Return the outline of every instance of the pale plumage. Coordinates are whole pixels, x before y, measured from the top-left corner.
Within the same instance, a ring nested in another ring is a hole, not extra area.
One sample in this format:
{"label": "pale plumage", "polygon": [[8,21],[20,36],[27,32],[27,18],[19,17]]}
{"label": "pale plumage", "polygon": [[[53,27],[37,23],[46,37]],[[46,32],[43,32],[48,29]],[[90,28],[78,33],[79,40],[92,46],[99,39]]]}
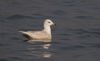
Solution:
{"label": "pale plumage", "polygon": [[46,19],[44,22],[44,29],[40,31],[25,31],[27,32],[23,31],[19,31],[29,40],[42,40],[40,41],[45,40],[51,40],[52,39],[51,30],[50,26],[55,24],[51,21],[52,20]]}

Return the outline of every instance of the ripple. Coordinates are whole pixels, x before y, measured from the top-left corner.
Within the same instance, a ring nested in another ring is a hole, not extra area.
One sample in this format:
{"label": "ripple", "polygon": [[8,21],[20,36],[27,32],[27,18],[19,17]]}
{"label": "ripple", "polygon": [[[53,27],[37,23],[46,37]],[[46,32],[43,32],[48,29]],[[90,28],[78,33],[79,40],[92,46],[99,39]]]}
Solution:
{"label": "ripple", "polygon": [[7,44],[0,44],[0,47],[5,46],[7,46]]}
{"label": "ripple", "polygon": [[91,47],[93,47],[100,48],[100,44],[96,44]]}
{"label": "ripple", "polygon": [[64,46],[66,47],[61,47],[62,50],[72,50],[85,48],[85,46],[79,45],[75,45],[73,46],[66,46],[68,47]]}
{"label": "ripple", "polygon": [[12,40],[20,40],[20,38],[16,37],[11,37]]}
{"label": "ripple", "polygon": [[66,35],[66,33],[63,33],[59,35],[66,36],[70,36],[72,34],[67,33]]}
{"label": "ripple", "polygon": [[83,19],[93,19],[91,20],[95,19],[97,19],[92,16],[77,16],[74,18]]}
{"label": "ripple", "polygon": [[52,12],[54,13],[52,14],[59,15],[65,15],[67,13],[62,10],[57,10]]}
{"label": "ripple", "polygon": [[95,36],[96,35],[100,35],[100,31],[97,29],[98,30],[90,29],[71,29],[69,30],[70,32],[71,33],[79,35],[87,35],[85,36],[90,35],[92,36],[93,34]]}
{"label": "ripple", "polygon": [[6,18],[6,19],[15,20],[13,19],[18,19],[29,18],[29,19],[32,18],[33,20],[33,17],[29,16],[19,15],[15,14],[17,15],[13,15]]}
{"label": "ripple", "polygon": [[6,32],[2,32],[1,34],[0,32],[0,36],[5,36],[10,34]]}
{"label": "ripple", "polygon": [[7,23],[7,20],[2,19],[2,21],[0,17],[0,19],[0,22],[3,23]]}
{"label": "ripple", "polygon": [[35,18],[42,19],[40,18],[44,19],[51,18],[55,18],[55,16],[49,16],[41,14],[31,14],[34,15]]}
{"label": "ripple", "polygon": [[9,61],[11,60],[5,59],[0,59],[0,61]]}
{"label": "ripple", "polygon": [[100,48],[100,44],[98,43],[85,43],[85,45],[87,45],[91,47],[93,47]]}
{"label": "ripple", "polygon": [[76,6],[76,5],[80,3],[77,1],[72,0],[68,0],[68,1],[65,0],[62,2],[64,6]]}
{"label": "ripple", "polygon": [[89,47],[93,47],[100,48],[100,44],[98,43],[83,43],[85,46]]}
{"label": "ripple", "polygon": [[21,60],[21,58],[17,57],[10,57],[10,59],[17,60]]}

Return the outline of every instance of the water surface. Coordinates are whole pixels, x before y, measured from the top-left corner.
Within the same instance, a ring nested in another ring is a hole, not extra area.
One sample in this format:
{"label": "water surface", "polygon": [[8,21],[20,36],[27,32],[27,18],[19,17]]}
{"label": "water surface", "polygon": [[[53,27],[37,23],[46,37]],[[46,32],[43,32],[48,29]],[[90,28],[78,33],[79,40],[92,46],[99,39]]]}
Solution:
{"label": "water surface", "polygon": [[[0,44],[0,61],[98,61],[100,60],[99,56],[100,58],[100,21],[100,1],[98,0],[56,0],[58,1],[54,0],[8,0],[10,1],[5,0],[1,0],[0,3]],[[56,24],[56,26],[54,30],[52,30],[53,39],[52,40],[51,46],[47,49],[43,48],[44,44],[32,44],[25,42],[24,41],[25,38],[17,31],[22,30],[38,30],[42,29],[43,21],[47,18],[53,20]]]}

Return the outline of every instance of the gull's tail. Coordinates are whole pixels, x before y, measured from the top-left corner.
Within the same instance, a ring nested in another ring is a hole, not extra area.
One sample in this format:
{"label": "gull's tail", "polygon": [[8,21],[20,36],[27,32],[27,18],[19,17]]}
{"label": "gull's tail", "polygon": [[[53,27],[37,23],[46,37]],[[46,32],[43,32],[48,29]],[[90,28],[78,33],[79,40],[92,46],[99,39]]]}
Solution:
{"label": "gull's tail", "polygon": [[28,40],[32,40],[32,38],[29,34],[28,32],[22,31],[18,31],[21,32],[23,36],[27,38],[26,42]]}
{"label": "gull's tail", "polygon": [[24,34],[26,34],[26,32],[24,31],[18,31]]}

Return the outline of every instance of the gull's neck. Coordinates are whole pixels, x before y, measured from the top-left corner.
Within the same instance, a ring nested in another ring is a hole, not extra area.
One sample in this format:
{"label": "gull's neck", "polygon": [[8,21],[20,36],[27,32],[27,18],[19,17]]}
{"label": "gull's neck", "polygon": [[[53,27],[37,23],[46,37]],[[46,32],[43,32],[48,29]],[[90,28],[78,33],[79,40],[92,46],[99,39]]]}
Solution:
{"label": "gull's neck", "polygon": [[51,29],[49,25],[44,24],[44,31],[45,31],[49,34],[51,35]]}

